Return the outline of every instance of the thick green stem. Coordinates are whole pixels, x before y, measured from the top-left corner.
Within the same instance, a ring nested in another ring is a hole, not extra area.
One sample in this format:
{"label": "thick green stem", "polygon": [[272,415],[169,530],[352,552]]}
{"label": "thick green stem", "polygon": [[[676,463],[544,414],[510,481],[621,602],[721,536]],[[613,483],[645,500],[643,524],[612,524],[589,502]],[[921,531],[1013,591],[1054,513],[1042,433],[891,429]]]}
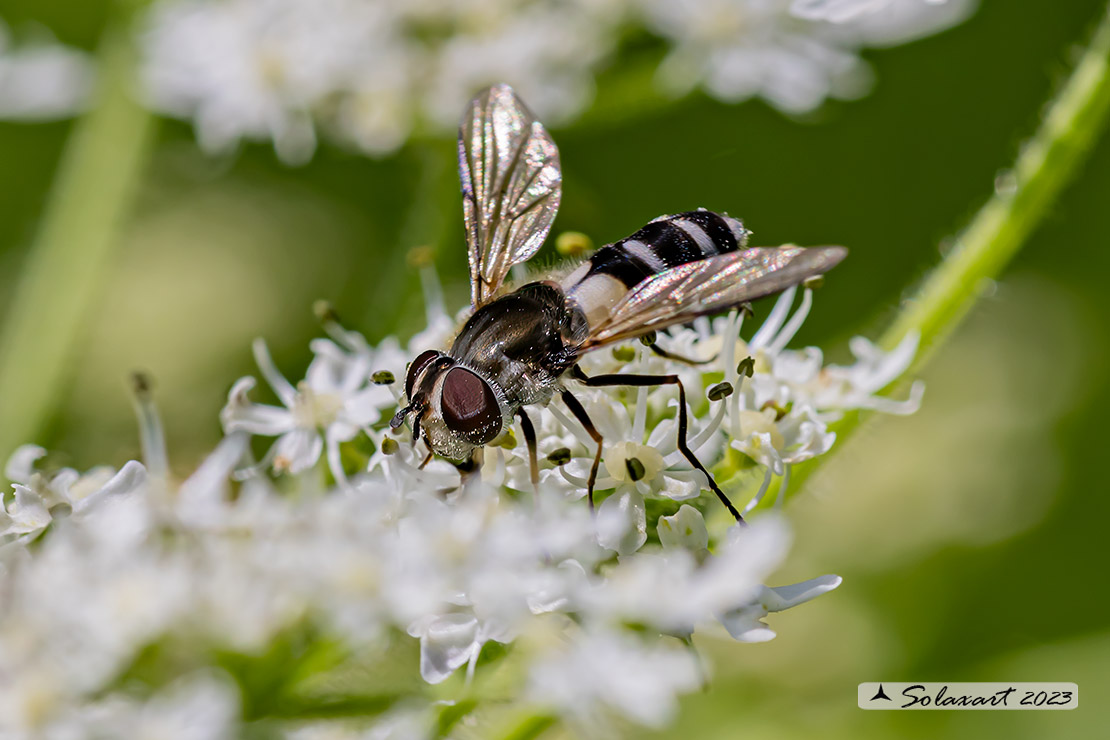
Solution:
{"label": "thick green stem", "polygon": [[[1060,93],[1053,101],[1035,135],[1022,148],[1012,169],[998,178],[993,196],[978,212],[943,262],[931,273],[914,298],[910,299],[879,342],[886,348],[894,347],[909,331],[920,332],[921,346],[911,371],[920,368],[930,352],[935,351],[960,323],[990,280],[996,277],[1025,242],[1078,168],[1104,126],[1110,106],[1110,10],[1108,6],[1089,46]],[[787,493],[796,491],[821,465],[815,460],[796,467]],[[855,412],[834,426],[841,446],[865,417]]]}
{"label": "thick green stem", "polygon": [[70,377],[81,329],[101,285],[125,215],[132,202],[152,138],[152,118],[133,98],[133,51],[127,34],[116,32],[105,36],[98,60],[98,96],[94,108],[75,126],[68,143],[35,241],[31,247],[0,332],[0,461],[19,443],[32,441],[43,432]]}

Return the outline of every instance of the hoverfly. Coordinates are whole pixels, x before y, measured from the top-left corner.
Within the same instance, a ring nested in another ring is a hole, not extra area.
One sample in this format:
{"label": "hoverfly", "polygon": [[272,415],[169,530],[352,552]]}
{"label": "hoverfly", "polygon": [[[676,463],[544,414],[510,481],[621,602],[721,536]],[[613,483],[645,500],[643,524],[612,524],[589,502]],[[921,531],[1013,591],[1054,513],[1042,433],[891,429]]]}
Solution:
{"label": "hoverfly", "polygon": [[529,454],[533,486],[538,482],[536,437],[525,406],[549,403],[557,393],[597,445],[588,481],[590,508],[603,447],[603,438],[564,381],[571,377],[590,387],[676,385],[679,393],[678,447],[691,465],[705,475],[712,490],[739,522],[742,517],[688,446],[686,394],[678,375],[607,374],[588,377],[576,364],[584,353],[776,293],[832,268],[847,254],[843,246],[746,248],[749,233],[738,219],[702,209],[658,217],[628,237],[603,247],[562,279],[537,280],[508,293],[502,286],[511,268],[535,255],[547,236],[561,199],[561,172],[557,147],[543,126],[507,85],[494,85],[471,102],[459,129],[458,156],[469,257],[472,312],[447,353],[430,349],[419,354],[408,367],[405,389],[408,402],[390,422],[397,430],[411,413],[414,445],[422,434],[431,452],[455,461],[471,460],[474,451],[495,439],[519,417]]}

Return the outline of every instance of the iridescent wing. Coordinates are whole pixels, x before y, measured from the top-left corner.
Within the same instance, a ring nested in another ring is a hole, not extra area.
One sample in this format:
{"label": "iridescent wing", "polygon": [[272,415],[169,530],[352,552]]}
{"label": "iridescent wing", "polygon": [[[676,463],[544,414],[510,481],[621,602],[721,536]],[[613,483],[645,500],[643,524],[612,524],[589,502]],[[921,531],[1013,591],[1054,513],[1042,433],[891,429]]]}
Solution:
{"label": "iridescent wing", "polygon": [[629,291],[614,307],[607,318],[593,327],[578,351],[584,351],[674,325],[690,321],[699,316],[724,311],[745,302],[776,293],[829,270],[846,256],[847,249],[837,246],[809,247],[783,246],[772,248],[748,248],[677,266],[650,277]]}
{"label": "iridescent wing", "polygon": [[497,292],[512,266],[529,258],[540,248],[549,231],[561,200],[561,172],[557,147],[542,125],[507,85],[494,85],[473,100],[460,126],[458,146],[459,167],[469,254],[472,304],[476,308],[489,301]]}

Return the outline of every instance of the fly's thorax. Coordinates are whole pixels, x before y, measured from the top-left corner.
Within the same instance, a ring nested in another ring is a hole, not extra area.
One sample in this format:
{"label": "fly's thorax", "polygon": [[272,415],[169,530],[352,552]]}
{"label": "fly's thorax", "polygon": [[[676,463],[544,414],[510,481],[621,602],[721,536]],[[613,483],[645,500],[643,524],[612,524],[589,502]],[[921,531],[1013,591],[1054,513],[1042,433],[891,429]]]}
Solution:
{"label": "fly's thorax", "polygon": [[586,324],[580,313],[569,310],[565,294],[556,283],[538,282],[529,284],[478,309],[461,330],[450,352],[463,365],[476,371],[502,391],[511,407],[547,402],[558,387],[561,375],[575,363],[575,348],[585,337]]}
{"label": "fly's thorax", "polygon": [[468,458],[474,449],[491,441],[510,423],[514,408],[498,384],[474,368],[468,367],[449,355],[430,349],[418,356],[410,366],[406,380],[406,388],[413,413],[414,437],[422,435],[433,452],[449,459],[460,461]]}

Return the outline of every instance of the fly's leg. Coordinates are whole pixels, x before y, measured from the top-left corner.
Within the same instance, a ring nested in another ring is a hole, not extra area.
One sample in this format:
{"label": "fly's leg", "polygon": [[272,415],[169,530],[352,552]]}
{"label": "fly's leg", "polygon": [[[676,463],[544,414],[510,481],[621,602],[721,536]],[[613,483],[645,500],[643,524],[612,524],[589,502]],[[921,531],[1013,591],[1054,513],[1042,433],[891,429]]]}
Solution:
{"label": "fly's leg", "polygon": [[[687,431],[688,423],[687,416],[686,393],[680,378],[676,375],[608,374],[588,377],[576,366],[573,375],[589,387],[621,386],[644,387],[664,385],[677,385],[679,390],[679,401],[678,448],[694,468],[702,472],[706,477],[712,490],[738,523],[744,523],[743,517],[716,483],[713,477],[687,446]],[[597,467],[596,459],[590,481],[592,495],[592,485]],[[600,460],[600,442],[598,458]]]}
{"label": "fly's leg", "polygon": [[528,451],[530,468],[530,475],[534,493],[537,497],[537,505],[538,503],[538,489],[539,475],[537,455],[537,441],[534,427],[529,417],[522,406],[517,411],[521,424],[523,435],[525,439]]}
{"label": "fly's leg", "polygon": [[656,342],[656,333],[652,331],[640,337],[640,342],[647,347],[655,354],[664,358],[690,365],[702,365],[714,362],[717,358],[719,353],[715,353],[712,357],[704,360],[697,360],[673,353],[659,346]]}
{"label": "fly's leg", "polygon": [[581,403],[568,391],[564,390],[561,394],[562,399],[568,408],[584,427],[586,431],[597,444],[597,448],[588,479],[588,504],[590,511],[594,511],[594,504],[593,493],[603,449],[603,437],[593,424]]}

